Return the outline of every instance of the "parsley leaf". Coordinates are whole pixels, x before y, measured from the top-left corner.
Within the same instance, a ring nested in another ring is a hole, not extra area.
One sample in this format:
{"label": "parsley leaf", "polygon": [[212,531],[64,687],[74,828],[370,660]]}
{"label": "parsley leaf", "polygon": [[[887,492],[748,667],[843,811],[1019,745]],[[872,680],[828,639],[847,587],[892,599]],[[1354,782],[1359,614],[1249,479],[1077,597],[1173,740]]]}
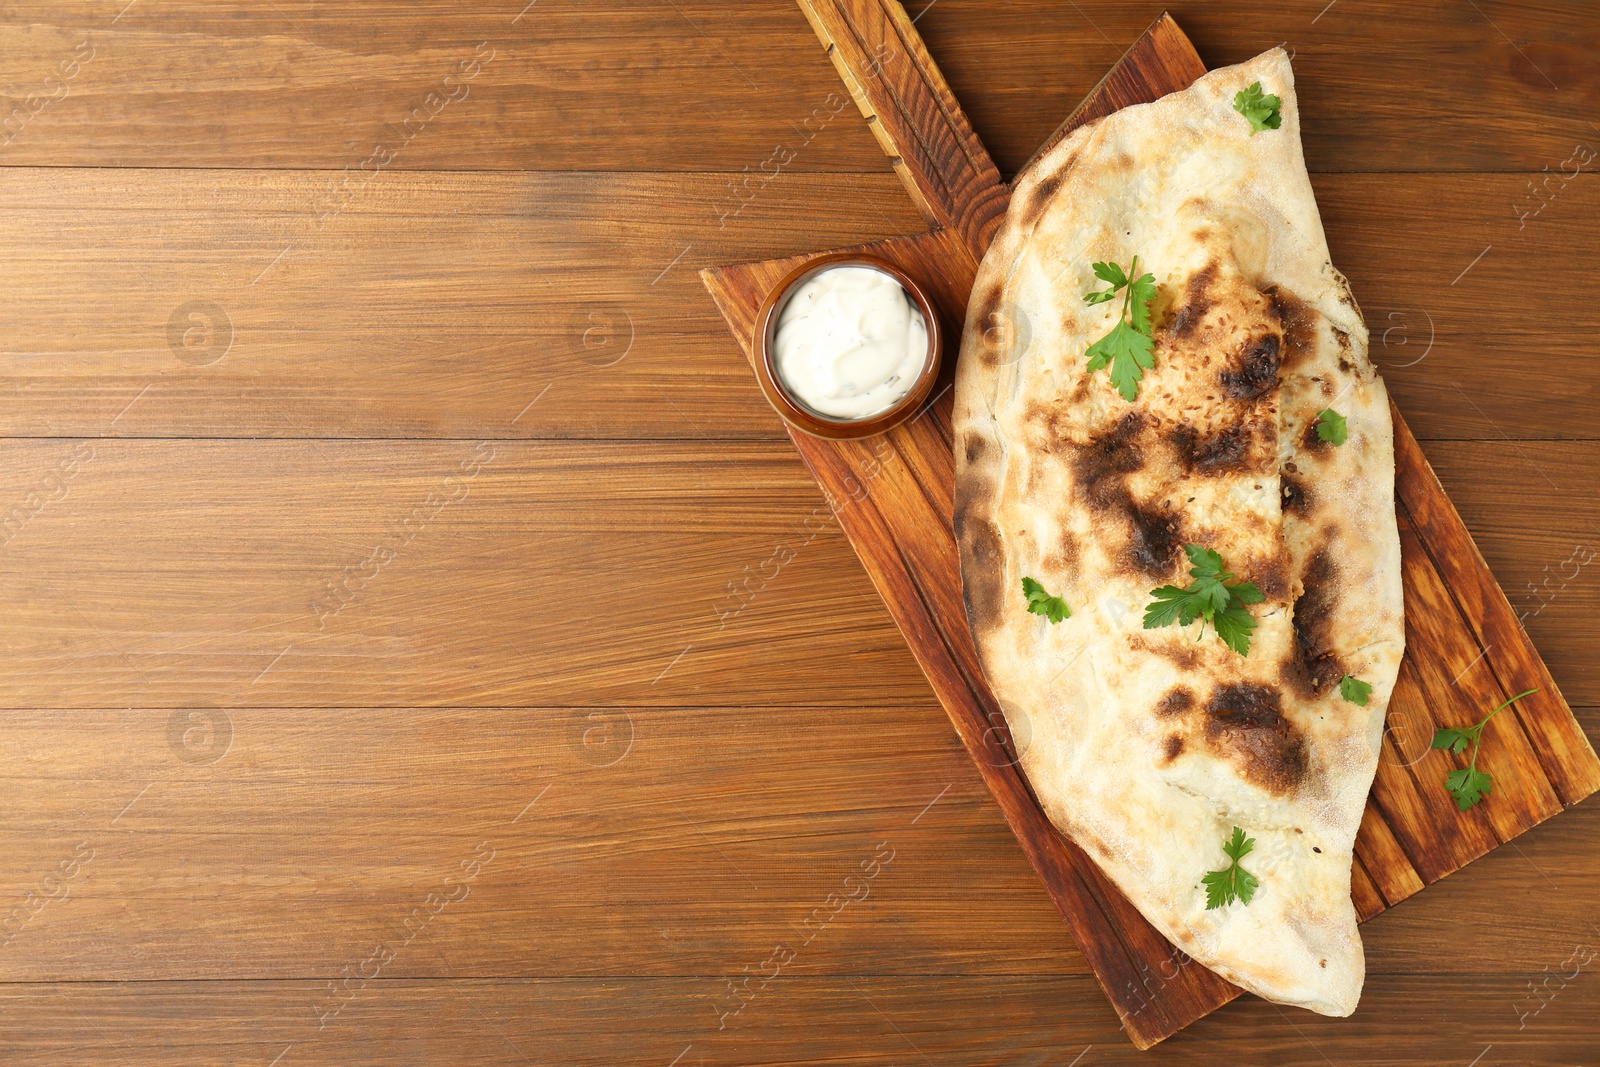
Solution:
{"label": "parsley leaf", "polygon": [[1119,265],[1114,263],[1096,262],[1092,266],[1095,276],[1110,284],[1111,288],[1104,291],[1091,293],[1086,296],[1086,303],[1095,304],[1111,300],[1118,291],[1128,284],[1128,278]]}
{"label": "parsley leaf", "polygon": [[1146,629],[1163,627],[1175,623],[1187,627],[1199,614],[1199,608],[1186,591],[1177,587],[1169,585],[1152,590],[1152,594],[1156,599],[1146,607],[1143,624]]}
{"label": "parsley leaf", "polygon": [[1263,93],[1261,84],[1259,80],[1236,94],[1233,101],[1233,107],[1250,122],[1252,129],[1251,135],[1266,129],[1279,129],[1281,124],[1280,97]]}
{"label": "parsley leaf", "polygon": [[1201,879],[1207,890],[1207,910],[1213,909],[1231,903],[1236,899],[1248,906],[1260,881],[1238,865],[1241,859],[1253,850],[1256,840],[1246,837],[1243,829],[1234,826],[1230,840],[1223,842],[1223,850],[1230,857],[1231,863],[1224,869],[1208,873]]}
{"label": "parsley leaf", "polygon": [[1199,546],[1186,546],[1185,550],[1191,562],[1191,574],[1195,577],[1202,577],[1213,578],[1223,572],[1223,565],[1221,556],[1216,551]]}
{"label": "parsley leaf", "polygon": [[1337,446],[1345,443],[1348,436],[1347,422],[1345,417],[1331,408],[1327,408],[1318,413],[1316,424],[1316,432],[1319,439]]}
{"label": "parsley leaf", "polygon": [[1151,334],[1149,305],[1156,295],[1157,289],[1153,276],[1148,272],[1129,281],[1131,323],[1135,330],[1147,337]]}
{"label": "parsley leaf", "polygon": [[1126,273],[1119,264],[1100,262],[1093,263],[1094,276],[1109,284],[1110,288],[1085,294],[1085,303],[1092,306],[1110,301],[1120,292],[1124,293],[1124,302],[1116,324],[1110,332],[1086,350],[1089,371],[1093,372],[1110,365],[1110,381],[1123,398],[1130,402],[1136,398],[1138,385],[1144,371],[1154,366],[1149,306],[1157,291],[1152,274],[1138,274],[1138,257],[1134,256]]}
{"label": "parsley leaf", "polygon": [[1474,765],[1447,773],[1445,781],[1447,788],[1452,794],[1460,811],[1467,811],[1478,803],[1491,791],[1493,777],[1484,772],[1477,771]]}
{"label": "parsley leaf", "polygon": [[1469,728],[1465,729],[1457,728],[1439,728],[1429,748],[1436,749],[1448,749],[1454,754],[1460,754],[1466,751],[1475,741],[1477,735]]}
{"label": "parsley leaf", "polygon": [[1340,680],[1340,694],[1347,701],[1363,707],[1367,706],[1373,687],[1368,683],[1352,676],[1346,675]]}
{"label": "parsley leaf", "polygon": [[1248,655],[1251,634],[1257,624],[1253,616],[1240,604],[1234,604],[1221,611],[1217,611],[1211,620],[1217,634],[1227,646],[1242,656]]}
{"label": "parsley leaf", "polygon": [[1050,596],[1041,584],[1030,577],[1022,577],[1022,587],[1028,603],[1027,612],[1046,616],[1052,624],[1060,622],[1071,616],[1070,610],[1061,596]]}
{"label": "parsley leaf", "polygon": [[1240,655],[1248,655],[1251,634],[1258,623],[1245,606],[1262,602],[1264,597],[1258,587],[1251,581],[1228,582],[1236,576],[1224,570],[1220,554],[1198,545],[1185,545],[1185,551],[1191,563],[1190,574],[1193,580],[1187,589],[1167,584],[1152,591],[1153,601],[1146,607],[1143,623],[1145,629],[1158,628],[1176,623],[1186,627],[1199,618],[1211,624],[1225,644]]}
{"label": "parsley leaf", "polygon": [[1497,706],[1475,725],[1467,727],[1447,727],[1438,729],[1430,745],[1430,749],[1447,749],[1458,756],[1471,746],[1472,754],[1467,767],[1447,772],[1445,785],[1456,801],[1459,809],[1464,812],[1476,805],[1492,790],[1492,776],[1475,768],[1480,749],[1482,733],[1491,718],[1505,707],[1539,690],[1535,688],[1520,693]]}
{"label": "parsley leaf", "polygon": [[1153,368],[1153,343],[1150,338],[1140,333],[1124,321],[1119,321],[1110,333],[1092,345],[1086,352],[1088,359],[1087,369],[1092,372],[1111,364],[1110,381],[1125,400],[1132,401],[1137,397],[1137,384],[1142,378],[1144,369]]}

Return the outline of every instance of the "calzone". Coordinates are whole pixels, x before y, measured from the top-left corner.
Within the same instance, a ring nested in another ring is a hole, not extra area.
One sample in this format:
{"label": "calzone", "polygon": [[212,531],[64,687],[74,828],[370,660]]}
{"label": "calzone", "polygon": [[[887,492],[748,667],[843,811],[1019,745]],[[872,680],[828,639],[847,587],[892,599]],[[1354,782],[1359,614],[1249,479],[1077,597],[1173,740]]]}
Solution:
{"label": "calzone", "polygon": [[[1390,403],[1368,356],[1368,332],[1345,279],[1332,265],[1302,153],[1292,67],[1277,48],[1148,105],[1129,107],[1074,131],[1026,167],[977,276],[962,340],[955,390],[956,518],[967,612],[987,679],[1005,714],[1023,772],[1051,821],[1087,852],[1171,943],[1229,980],[1268,999],[1338,1016],[1355,1010],[1365,963],[1351,893],[1353,845],[1379,754],[1382,726],[1404,643]],[[1158,589],[1193,590],[1221,570],[1209,589],[1239,587],[1230,622],[1203,617],[1146,626]],[[1149,274],[1142,327],[1124,292],[1090,302],[1117,277],[1109,267]],[[1205,876],[1235,868],[1250,875],[1253,891],[1214,906]],[[1110,360],[1097,363],[1090,350],[1120,327]],[[1237,828],[1253,845],[1239,860],[1225,851]],[[1241,612],[1249,612],[1248,651],[1237,649]]]}

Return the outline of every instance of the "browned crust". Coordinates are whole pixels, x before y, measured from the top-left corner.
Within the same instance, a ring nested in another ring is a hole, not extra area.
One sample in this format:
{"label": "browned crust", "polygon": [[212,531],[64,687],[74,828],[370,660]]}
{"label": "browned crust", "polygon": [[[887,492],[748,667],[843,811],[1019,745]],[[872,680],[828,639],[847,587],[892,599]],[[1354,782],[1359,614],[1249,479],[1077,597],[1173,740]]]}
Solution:
{"label": "browned crust", "polygon": [[[960,557],[964,603],[980,659],[988,671],[984,636],[1003,622],[1005,594],[997,565],[1004,558],[1001,533],[993,516],[1006,447],[996,436],[992,418],[981,417],[980,410],[991,410],[1000,374],[1015,365],[1014,351],[1008,350],[1030,326],[1016,321],[1017,311],[1004,306],[1005,273],[1037,223],[1045,206],[1083,154],[1073,150],[1057,168],[1042,168],[1051,152],[1043,150],[1015,180],[1009,208],[977,273],[960,346],[954,384],[954,424],[957,430],[955,503],[953,521]],[[1074,129],[1069,136],[1087,139],[1103,118]]]}

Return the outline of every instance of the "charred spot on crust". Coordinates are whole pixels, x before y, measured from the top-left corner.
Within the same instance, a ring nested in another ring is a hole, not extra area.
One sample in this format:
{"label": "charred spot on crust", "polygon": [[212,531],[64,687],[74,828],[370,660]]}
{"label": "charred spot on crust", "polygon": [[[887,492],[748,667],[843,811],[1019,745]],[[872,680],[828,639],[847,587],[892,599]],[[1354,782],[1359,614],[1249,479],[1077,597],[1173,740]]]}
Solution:
{"label": "charred spot on crust", "polygon": [[1060,404],[1028,400],[1023,416],[1024,422],[1039,426],[1043,432],[1043,447],[1053,452],[1065,447],[1070,447],[1064,427],[1067,417],[1065,412]]}
{"label": "charred spot on crust", "polygon": [[988,441],[979,433],[968,433],[964,438],[965,457],[968,464],[978,464],[988,451]]}
{"label": "charred spot on crust", "polygon": [[1173,315],[1169,329],[1176,337],[1186,337],[1193,333],[1200,321],[1213,305],[1207,294],[1208,289],[1216,274],[1216,265],[1212,262],[1190,277],[1186,285],[1182,302]]}
{"label": "charred spot on crust", "polygon": [[1196,701],[1193,692],[1186,687],[1178,686],[1166,693],[1156,704],[1155,711],[1158,717],[1165,718],[1172,718],[1187,712],[1195,706]]}
{"label": "charred spot on crust", "polygon": [[1184,746],[1183,738],[1178,735],[1168,735],[1163,742],[1163,758],[1166,763],[1171,763],[1183,752]]}
{"label": "charred spot on crust", "polygon": [[1000,358],[995,345],[990,342],[990,329],[1001,306],[1002,286],[994,283],[985,293],[974,301],[975,316],[973,321],[981,325],[984,343],[977,346],[978,356],[981,364],[988,369],[993,369],[999,365]]}
{"label": "charred spot on crust", "polygon": [[1071,571],[1076,570],[1079,558],[1079,546],[1077,540],[1063,524],[1055,552],[1045,557],[1042,561],[1051,571]]}
{"label": "charred spot on crust", "polygon": [[1121,479],[1143,467],[1143,455],[1133,441],[1144,425],[1143,415],[1136,410],[1122,417],[1109,433],[1078,450],[1074,458],[1074,475],[1077,482],[1084,490],[1090,504],[1101,509],[1115,506],[1127,498]]}
{"label": "charred spot on crust", "polygon": [[1327,450],[1331,447],[1330,443],[1323,440],[1317,433],[1318,418],[1313,418],[1307,424],[1301,436],[1300,447],[1303,451],[1316,453]]}
{"label": "charred spot on crust", "polygon": [[1206,742],[1222,755],[1235,761],[1244,777],[1274,795],[1282,795],[1293,790],[1306,775],[1308,760],[1304,739],[1282,714],[1281,694],[1275,688],[1255,683],[1242,682],[1221,685],[1215,690],[1205,706],[1206,718],[1204,730]]}
{"label": "charred spot on crust", "polygon": [[[1284,513],[1302,517],[1308,515],[1314,501],[1314,495],[1309,485],[1288,473],[1280,472],[1280,481],[1282,496],[1282,509]],[[1283,469],[1287,472],[1289,464]]]}
{"label": "charred spot on crust", "polygon": [[1129,538],[1125,558],[1128,566],[1141,572],[1159,577],[1167,575],[1182,545],[1181,527],[1177,516],[1163,509],[1142,505],[1134,501],[1126,485],[1126,477],[1144,467],[1144,455],[1135,440],[1145,425],[1144,415],[1133,410],[1121,418],[1110,431],[1091,443],[1077,447],[1073,460],[1074,479],[1092,511],[1119,515],[1128,522]]}
{"label": "charred spot on crust", "polygon": [[972,507],[972,499],[963,500],[958,487],[955,521],[963,561],[962,574],[962,592],[969,622],[975,632],[986,631],[998,625],[1003,612],[1004,598],[1002,586],[1004,573],[1004,552],[998,529],[987,518],[968,514]]}
{"label": "charred spot on crust", "polygon": [[1169,573],[1182,545],[1181,529],[1177,516],[1165,511],[1143,508],[1129,500],[1125,511],[1132,527],[1128,551],[1128,557],[1132,565],[1147,574],[1161,578]]}
{"label": "charred spot on crust", "polygon": [[1300,693],[1308,697],[1321,696],[1340,680],[1345,672],[1333,646],[1335,595],[1338,577],[1337,565],[1328,549],[1324,546],[1312,555],[1303,578],[1303,592],[1294,602],[1292,619],[1293,641],[1292,657],[1283,672]]}
{"label": "charred spot on crust", "polygon": [[1225,395],[1238,400],[1252,400],[1264,394],[1276,385],[1280,364],[1281,341],[1277,335],[1269,333],[1252,337],[1241,350],[1237,366],[1220,372],[1219,382]]}
{"label": "charred spot on crust", "polygon": [[1217,433],[1202,436],[1187,424],[1178,427],[1171,432],[1171,440],[1184,467],[1193,473],[1208,475],[1236,472],[1250,467],[1251,429],[1246,425],[1237,425]]}
{"label": "charred spot on crust", "polygon": [[1206,714],[1213,719],[1227,719],[1236,725],[1260,727],[1269,726],[1282,718],[1281,695],[1278,690],[1268,685],[1250,682],[1225,683],[1214,689],[1205,706]]}
{"label": "charred spot on crust", "polygon": [[1282,324],[1283,332],[1282,366],[1287,367],[1293,366],[1312,351],[1315,335],[1315,322],[1316,312],[1290,291],[1280,286],[1273,286],[1263,292],[1269,297],[1272,310]]}
{"label": "charred spot on crust", "polygon": [[1335,270],[1333,274],[1334,283],[1339,293],[1340,302],[1347,306],[1359,315],[1360,310],[1354,299],[1347,280],[1341,273]]}
{"label": "charred spot on crust", "polygon": [[1289,587],[1286,567],[1282,555],[1278,554],[1266,559],[1252,562],[1246,569],[1246,573],[1251,575],[1259,590],[1268,601],[1279,601],[1287,598]]}
{"label": "charred spot on crust", "polygon": [[1022,215],[1023,224],[1030,226],[1037,222],[1058,189],[1065,171],[1070,168],[1072,161],[1069,161],[1066,167],[1040,180],[1035,186]]}
{"label": "charred spot on crust", "polygon": [[[1194,670],[1200,667],[1200,655],[1193,641],[1176,644],[1169,641],[1158,641],[1145,644],[1136,641],[1135,646],[1165,658],[1181,670]],[[1188,694],[1189,707],[1193,705],[1193,694]]]}

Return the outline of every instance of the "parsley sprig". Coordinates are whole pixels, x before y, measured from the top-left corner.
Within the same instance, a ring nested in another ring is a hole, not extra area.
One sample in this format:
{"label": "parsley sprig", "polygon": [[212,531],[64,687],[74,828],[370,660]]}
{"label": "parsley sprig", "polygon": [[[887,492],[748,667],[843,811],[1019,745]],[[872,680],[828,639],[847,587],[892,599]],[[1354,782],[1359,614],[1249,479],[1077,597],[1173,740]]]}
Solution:
{"label": "parsley sprig", "polygon": [[1248,906],[1260,881],[1239,866],[1241,859],[1253,850],[1255,843],[1254,838],[1247,838],[1241,828],[1234,826],[1231,839],[1223,843],[1223,849],[1232,861],[1224,869],[1208,873],[1201,879],[1207,890],[1207,909],[1211,910],[1231,903],[1236,899]]}
{"label": "parsley sprig", "polygon": [[1069,608],[1062,597],[1049,595],[1041,583],[1030,577],[1022,577],[1022,588],[1027,601],[1029,613],[1044,615],[1052,624],[1061,622],[1072,615]]}
{"label": "parsley sprig", "polygon": [[1144,611],[1143,628],[1150,629],[1173,624],[1187,626],[1199,618],[1212,625],[1219,637],[1231,648],[1242,656],[1248,654],[1251,634],[1257,624],[1245,606],[1262,602],[1264,596],[1252,581],[1228,582],[1236,576],[1224,570],[1220,554],[1198,545],[1185,545],[1185,551],[1191,563],[1190,575],[1193,580],[1187,589],[1168,584],[1152,591],[1153,600]]}
{"label": "parsley sprig", "polygon": [[1100,262],[1093,263],[1094,275],[1109,284],[1111,288],[1085,294],[1085,304],[1094,305],[1110,301],[1120,292],[1124,293],[1124,303],[1113,330],[1086,349],[1088,371],[1093,372],[1110,365],[1109,376],[1112,384],[1126,401],[1134,401],[1144,370],[1153,368],[1153,345],[1148,304],[1157,294],[1153,274],[1138,274],[1139,259],[1134,256],[1126,273],[1119,264]]}
{"label": "parsley sprig", "polygon": [[1470,745],[1473,751],[1468,766],[1447,773],[1445,783],[1461,811],[1466,811],[1473,807],[1492,791],[1492,776],[1475,768],[1481,745],[1481,736],[1488,722],[1501,710],[1520,699],[1539,691],[1535,688],[1520,693],[1497,706],[1475,725],[1467,727],[1445,727],[1437,730],[1430,747],[1434,749],[1448,749],[1455,755],[1463,754]]}
{"label": "parsley sprig", "polygon": [[1251,136],[1263,130],[1280,128],[1281,123],[1280,100],[1278,96],[1264,93],[1259,80],[1236,94],[1233,101],[1233,107],[1250,122],[1252,129]]}
{"label": "parsley sprig", "polygon": [[1347,701],[1362,707],[1367,706],[1373,687],[1368,683],[1353,676],[1346,675],[1341,680],[1339,685],[1341,696]]}
{"label": "parsley sprig", "polygon": [[1344,444],[1348,438],[1347,420],[1344,416],[1330,407],[1319,412],[1315,423],[1316,433],[1319,439],[1336,446]]}

